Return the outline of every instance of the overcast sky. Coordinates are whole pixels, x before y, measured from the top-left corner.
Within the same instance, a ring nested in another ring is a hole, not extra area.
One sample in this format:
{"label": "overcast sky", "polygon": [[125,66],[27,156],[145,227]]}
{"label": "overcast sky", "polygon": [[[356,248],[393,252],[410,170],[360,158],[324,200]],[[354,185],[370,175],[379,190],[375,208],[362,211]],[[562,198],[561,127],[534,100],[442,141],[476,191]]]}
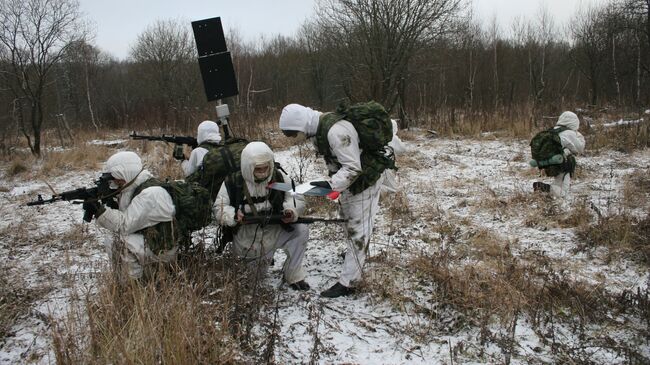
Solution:
{"label": "overcast sky", "polygon": [[[272,36],[276,34],[293,35],[304,20],[314,15],[314,0],[137,0],[80,0],[81,7],[86,19],[90,21],[96,37],[95,42],[102,50],[122,59],[128,56],[129,50],[139,34],[149,25],[157,20],[176,19],[188,22],[220,16],[226,33],[229,29],[237,29],[247,41],[254,41],[264,34]],[[533,17],[543,4],[553,16],[557,23],[565,23],[577,9],[591,3],[599,3],[607,0],[473,0],[473,6],[476,16],[488,21],[496,16],[499,23],[507,27],[515,16]]]}

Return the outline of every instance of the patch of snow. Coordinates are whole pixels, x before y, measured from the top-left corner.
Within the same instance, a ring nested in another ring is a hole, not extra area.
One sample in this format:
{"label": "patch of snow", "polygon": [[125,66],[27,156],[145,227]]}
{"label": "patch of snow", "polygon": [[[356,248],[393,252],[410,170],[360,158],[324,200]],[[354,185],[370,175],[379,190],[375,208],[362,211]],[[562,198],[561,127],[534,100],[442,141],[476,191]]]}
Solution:
{"label": "patch of snow", "polygon": [[113,140],[92,140],[87,142],[87,144],[92,145],[100,145],[112,147],[116,147],[120,146],[124,144],[129,140],[126,139],[117,139]]}
{"label": "patch of snow", "polygon": [[639,124],[644,122],[643,118],[636,120],[626,120],[620,119],[619,121],[615,122],[602,124],[603,128],[608,128],[622,126]]}
{"label": "patch of snow", "polygon": [[[395,224],[385,203],[378,214],[369,254],[371,258],[387,252],[397,252],[403,260],[421,252],[435,252],[454,245],[433,227],[441,220],[464,220],[467,224],[453,227],[459,240],[464,240],[477,230],[487,230],[508,242],[513,256],[522,261],[531,254],[543,256],[551,267],[561,269],[569,279],[599,285],[614,294],[648,288],[650,276],[646,268],[628,260],[612,261],[602,259],[607,253],[596,250],[589,252],[575,251],[579,243],[574,228],[529,225],[525,209],[511,216],[480,205],[488,198],[508,209],[521,209],[507,206],[513,197],[532,193],[532,182],[547,179],[536,175],[526,162],[530,149],[528,141],[514,140],[428,139],[422,138],[406,142],[407,152],[398,173],[412,216],[408,222]],[[400,306],[366,292],[335,299],[321,298],[318,293],[336,282],[342,265],[340,254],[348,245],[342,227],[312,224],[305,260],[311,290],[303,292],[290,291],[282,281],[283,252],[278,251],[264,283],[278,290],[279,339],[275,352],[275,361],[279,363],[305,362],[310,358],[315,336],[321,341],[318,363],[428,364],[448,362],[473,364],[504,363],[504,349],[491,339],[482,345],[479,327],[463,321],[461,314],[452,308],[440,308],[431,294],[436,283],[422,283],[406,274],[399,288],[407,300]],[[0,237],[0,255],[14,276],[22,278],[28,288],[47,289],[45,295],[33,304],[27,315],[19,320],[0,346],[0,363],[50,363],[55,362],[47,317],[61,318],[68,309],[73,293],[92,293],[97,272],[105,269],[108,260],[100,242],[111,235],[92,224],[82,223],[82,207],[63,202],[35,207],[22,206],[37,194],[50,195],[49,187],[39,182],[20,182],[8,192],[0,192],[0,213],[5,218],[0,229],[12,233]],[[622,199],[626,175],[646,168],[650,163],[650,150],[639,150],[628,155],[612,151],[577,157],[581,172],[572,183],[571,194],[563,210],[568,211],[585,200],[604,214],[614,213]],[[533,320],[523,313],[518,319],[514,334],[513,364],[558,362],[557,351],[543,335],[546,324],[532,325]],[[276,159],[293,179],[305,181],[327,176],[323,158],[315,158],[306,146],[295,146],[276,153]],[[650,357],[650,348],[626,328],[643,328],[643,324],[621,315],[621,328],[608,329],[610,338],[637,349],[646,358]],[[54,177],[49,182],[58,192],[91,185],[97,170]],[[573,325],[553,324],[554,341],[570,348],[585,347]],[[621,363],[625,361],[614,349],[604,347],[584,349],[588,360],[599,363]],[[86,231],[90,238],[81,244],[71,244],[60,237],[75,228]],[[492,324],[486,328],[498,339],[508,339],[509,327]],[[585,330],[594,338],[602,338],[603,328],[588,325]],[[468,258],[453,264],[462,267],[482,264],[480,259]],[[365,277],[376,275],[377,264],[370,261],[364,269]],[[434,316],[415,311],[415,306],[428,309]],[[30,233],[22,236],[19,229]],[[440,218],[430,218],[435,212]]]}

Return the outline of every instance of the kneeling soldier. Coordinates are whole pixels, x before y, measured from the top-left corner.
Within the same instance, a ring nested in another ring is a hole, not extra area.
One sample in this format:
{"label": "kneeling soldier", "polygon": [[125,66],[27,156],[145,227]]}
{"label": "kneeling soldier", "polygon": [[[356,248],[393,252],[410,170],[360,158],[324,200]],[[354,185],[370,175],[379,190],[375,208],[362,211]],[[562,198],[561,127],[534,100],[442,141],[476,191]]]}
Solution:
{"label": "kneeling soldier", "polygon": [[108,240],[104,243],[111,259],[118,258],[113,255],[119,255],[129,277],[139,279],[143,277],[143,273],[154,264],[175,262],[178,245],[172,232],[172,221],[175,215],[175,207],[171,196],[164,188],[157,186],[145,187],[144,183],[153,178],[150,172],[144,169],[140,157],[133,152],[118,152],[110,157],[105,164],[104,173],[110,173],[113,179],[111,183],[113,189],[119,189],[118,197],[119,209],[105,207],[97,201],[84,203],[83,208],[95,217],[98,225],[119,234],[121,240],[124,244],[123,249],[117,251],[113,240]]}
{"label": "kneeling soldier", "polygon": [[[289,224],[296,221],[304,208],[304,201],[298,197],[292,197],[291,193],[268,189],[269,183],[289,181],[287,176],[276,168],[272,150],[264,142],[250,142],[241,153],[241,171],[227,177],[221,187],[213,206],[214,217],[219,224],[234,227],[233,245],[235,253],[261,270],[266,270],[276,250],[281,249],[288,255],[283,268],[285,281],[295,290],[306,290],[310,288],[305,279],[306,274],[302,263],[309,235],[307,226],[303,224]],[[266,224],[260,223],[246,224],[246,217],[251,215],[257,218],[272,215],[282,215],[282,224]]]}

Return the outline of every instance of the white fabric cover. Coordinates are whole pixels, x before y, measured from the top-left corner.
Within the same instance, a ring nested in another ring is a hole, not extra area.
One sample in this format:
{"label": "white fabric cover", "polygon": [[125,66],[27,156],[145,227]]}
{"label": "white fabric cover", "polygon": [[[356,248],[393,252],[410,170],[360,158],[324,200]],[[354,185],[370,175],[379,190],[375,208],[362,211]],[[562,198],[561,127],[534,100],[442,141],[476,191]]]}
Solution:
{"label": "white fabric cover", "polygon": [[334,123],[328,132],[327,137],[331,151],[335,159],[342,166],[339,168],[334,164],[328,164],[328,168],[331,174],[330,181],[330,185],[334,191],[343,192],[353,183],[362,170],[360,157],[361,151],[359,144],[359,137],[352,123],[342,120]]}
{"label": "white fabric cover", "polygon": [[558,198],[564,198],[568,195],[569,191],[571,178],[569,173],[565,174],[560,174],[554,177],[554,180],[550,187],[551,196]]}
{"label": "white fabric cover", "polygon": [[[394,193],[399,190],[399,179],[396,170],[390,169],[386,169],[383,174],[384,178],[382,186],[382,191],[387,192]],[[398,130],[399,130],[397,122],[395,119],[391,119],[393,135],[393,139],[389,142],[389,146],[393,148],[393,151],[396,156],[403,154],[406,150],[406,145],[402,141],[397,134]]]}
{"label": "white fabric cover", "polygon": [[289,104],[283,108],[279,121],[280,129],[282,130],[299,131],[304,133],[308,138],[316,135],[320,117],[322,113],[298,104]]}
{"label": "white fabric cover", "polygon": [[[288,257],[285,267],[285,280],[290,284],[304,279],[305,275],[302,263],[308,238],[308,229],[302,225],[293,225],[294,229],[293,233],[287,232],[279,225],[270,225],[262,226],[255,224],[239,226],[233,239],[234,249],[237,254],[249,260],[257,261],[265,257],[271,258],[276,249],[281,248],[287,253]],[[251,198],[262,197],[267,197],[270,192],[267,186],[272,179],[274,167],[274,155],[270,148],[263,142],[251,142],[243,149],[241,157],[241,170],[243,178]],[[225,183],[221,187],[213,206],[214,217],[221,225],[236,226],[236,211],[241,208],[232,206]],[[284,197],[283,208],[292,212],[296,220],[304,209],[304,201],[302,196],[295,196],[295,204],[290,192],[286,192]],[[256,165],[265,163],[269,165],[270,174],[264,181],[255,182],[253,171]],[[270,211],[272,207],[270,201],[266,200],[255,204],[255,208],[259,214]],[[243,195],[242,200],[245,204],[243,213],[249,215],[254,213]],[[280,172],[285,181],[291,181],[284,173]]]}
{"label": "white fabric cover", "polygon": [[[206,120],[199,124],[197,131],[197,141],[199,145],[204,142],[208,142],[216,144],[221,141],[221,137],[218,124],[212,121]],[[197,147],[191,151],[189,160],[185,160],[181,162],[181,166],[186,177],[197,171],[200,166],[202,165],[203,159],[208,152],[208,150],[202,147]]]}
{"label": "white fabric cover", "polygon": [[109,172],[116,178],[130,182],[135,179],[132,183],[119,194],[119,209],[112,209],[106,206],[106,211],[95,220],[98,225],[119,234],[126,244],[126,249],[130,253],[122,253],[124,257],[133,255],[138,259],[128,271],[138,275],[132,277],[139,278],[143,270],[134,267],[152,261],[171,260],[175,259],[176,247],[169,251],[161,253],[158,257],[148,249],[141,234],[134,234],[139,230],[163,222],[169,222],[174,218],[175,210],[172,199],[165,189],[161,187],[152,187],[145,189],[132,200],[133,194],[136,188],[153,176],[146,170],[142,170],[142,164],[138,155],[132,152],[119,152],[108,158],[104,171]]}
{"label": "white fabric cover", "polygon": [[140,172],[143,168],[140,157],[136,153],[129,151],[123,151],[113,154],[106,162],[103,172],[108,172],[115,178],[125,180],[127,183],[134,179]]}
{"label": "white fabric cover", "polygon": [[353,286],[361,279],[363,266],[366,258],[366,251],[373,231],[375,216],[379,209],[380,190],[383,184],[383,175],[375,184],[357,195],[353,195],[348,191],[344,191],[339,198],[341,216],[347,220],[346,227],[349,237],[347,249],[342,271],[339,278],[339,282],[343,285],[348,287]]}
{"label": "white fabric cover", "polygon": [[392,124],[393,136],[392,140],[389,142],[389,146],[393,148],[395,155],[399,155],[405,152],[406,151],[406,147],[402,140],[401,140],[397,134],[398,130],[399,130],[397,122],[395,119],[391,119]]}
{"label": "white fabric cover", "polygon": [[[576,155],[584,153],[585,145],[585,140],[583,135],[578,131],[580,123],[578,116],[574,113],[569,111],[565,111],[560,116],[554,128],[563,127],[571,128],[562,132],[559,135],[561,143],[564,148],[564,155],[567,156],[571,154]],[[571,179],[570,174],[560,174],[555,177],[553,182],[551,185],[551,196],[558,198],[567,198],[569,193]]]}
{"label": "white fabric cover", "polygon": [[571,153],[575,155],[583,153],[585,146],[585,140],[583,135],[578,132],[579,126],[579,118],[574,112],[566,111],[560,115],[556,124],[556,128],[561,127],[566,127],[571,129],[561,132],[559,135],[562,144],[565,149],[565,156]]}

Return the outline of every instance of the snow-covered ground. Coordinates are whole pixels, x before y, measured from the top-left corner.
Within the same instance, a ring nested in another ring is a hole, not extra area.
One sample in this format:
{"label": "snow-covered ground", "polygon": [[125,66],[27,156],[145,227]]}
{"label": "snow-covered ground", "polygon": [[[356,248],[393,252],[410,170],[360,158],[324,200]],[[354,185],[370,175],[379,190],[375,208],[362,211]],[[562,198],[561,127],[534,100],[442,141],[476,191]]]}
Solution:
{"label": "snow-covered ground", "polygon": [[[532,194],[532,183],[541,177],[527,165],[528,141],[512,141],[460,139],[434,139],[418,136],[406,142],[409,151],[399,159],[401,185],[407,200],[407,213],[396,218],[389,207],[397,200],[392,196],[384,197],[378,218],[364,275],[371,282],[378,282],[386,272],[384,257],[405,265],[417,254],[440,251],[449,243],[435,227],[442,222],[457,226],[459,240],[465,240],[478,230],[487,231],[507,244],[514,257],[522,262],[529,261],[531,253],[543,257],[546,264],[572,280],[603,288],[614,295],[627,291],[647,291],[650,281],[647,266],[623,258],[608,262],[599,251],[575,251],[580,244],[573,228],[551,223],[555,217],[544,217],[539,224],[533,224],[525,206],[516,204],[516,198]],[[400,304],[383,297],[370,284],[353,296],[334,299],[320,298],[319,292],[334,284],[342,264],[341,252],[347,243],[340,226],[311,225],[309,245],[305,260],[311,290],[305,293],[288,290],[281,282],[282,253],[278,252],[265,284],[278,290],[277,305],[280,330],[275,350],[276,363],[307,363],[318,352],[318,363],[406,364],[459,363],[557,363],[567,359],[566,353],[557,350],[525,314],[510,335],[515,345],[510,354],[496,338],[510,329],[491,322],[486,330],[496,335],[485,341],[485,331],[470,320],[464,320],[459,308],[439,307],[430,302],[428,293],[435,283],[411,277],[406,267],[390,267],[389,273],[402,273],[404,279],[390,278],[400,283],[401,295],[408,300]],[[49,191],[45,183],[3,177],[0,183],[0,254],[3,270],[13,283],[33,291],[35,299],[0,343],[0,363],[54,363],[50,334],[52,322],[66,315],[66,306],[78,296],[92,291],[98,270],[105,270],[107,260],[101,242],[109,234],[96,228],[94,224],[82,224],[82,208],[64,202],[38,207],[24,207],[23,203]],[[622,204],[626,176],[639,171],[646,171],[650,165],[650,151],[643,150],[628,154],[610,151],[578,158],[580,169],[573,183],[571,198],[564,204],[556,203],[557,219],[570,214],[574,207],[586,204],[603,214],[613,214]],[[553,344],[559,342],[585,359],[597,363],[625,363],[629,360],[620,348],[631,348],[646,361],[650,360],[647,326],[635,317],[611,313],[623,325],[607,328],[588,323],[579,331],[569,323],[554,323]],[[304,151],[296,147],[275,154],[289,174],[307,179],[316,178],[324,172],[324,164],[311,156],[299,158]],[[48,183],[60,191],[90,185],[97,173],[68,172],[49,179]],[[647,213],[647,205],[632,212],[640,217]],[[418,310],[418,303],[425,303],[429,311]]]}

